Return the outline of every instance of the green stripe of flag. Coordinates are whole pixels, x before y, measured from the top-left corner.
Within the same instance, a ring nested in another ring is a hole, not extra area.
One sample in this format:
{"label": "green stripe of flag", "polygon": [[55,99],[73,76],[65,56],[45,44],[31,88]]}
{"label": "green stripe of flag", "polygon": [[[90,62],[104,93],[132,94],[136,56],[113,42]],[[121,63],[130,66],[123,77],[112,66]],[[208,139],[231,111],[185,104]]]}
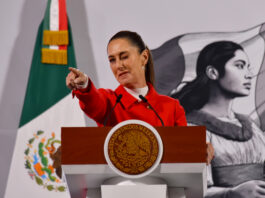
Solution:
{"label": "green stripe of flag", "polygon": [[46,30],[50,30],[50,25],[49,27],[50,23],[50,12],[51,0],[48,0],[47,5],[45,12],[43,25],[43,29]]}
{"label": "green stripe of flag", "polygon": [[68,68],[69,66],[76,67],[76,63],[74,51],[73,41],[72,39],[70,23],[68,23],[69,33],[68,59],[68,65],[64,66],[60,65],[46,64],[41,63],[41,51],[42,43],[43,27],[44,23],[42,22],[39,27],[38,33],[36,41],[35,46],[32,62],[25,98],[19,126],[20,127],[27,123],[45,111],[64,97],[71,92],[66,86],[65,83],[65,79],[69,71]]}

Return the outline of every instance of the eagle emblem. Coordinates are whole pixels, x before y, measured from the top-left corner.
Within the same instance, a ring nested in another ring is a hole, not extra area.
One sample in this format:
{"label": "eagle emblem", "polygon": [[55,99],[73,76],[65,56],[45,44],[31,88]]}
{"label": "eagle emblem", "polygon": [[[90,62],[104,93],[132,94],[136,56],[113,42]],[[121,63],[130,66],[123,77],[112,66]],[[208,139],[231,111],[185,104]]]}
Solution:
{"label": "eagle emblem", "polygon": [[27,143],[27,147],[24,153],[25,155],[25,166],[31,179],[35,180],[38,185],[42,186],[46,189],[50,191],[55,191],[62,192],[66,191],[66,184],[62,179],[61,156],[61,141],[55,137],[55,133],[53,131],[48,138],[44,132],[40,130],[33,134],[33,137],[29,139]]}

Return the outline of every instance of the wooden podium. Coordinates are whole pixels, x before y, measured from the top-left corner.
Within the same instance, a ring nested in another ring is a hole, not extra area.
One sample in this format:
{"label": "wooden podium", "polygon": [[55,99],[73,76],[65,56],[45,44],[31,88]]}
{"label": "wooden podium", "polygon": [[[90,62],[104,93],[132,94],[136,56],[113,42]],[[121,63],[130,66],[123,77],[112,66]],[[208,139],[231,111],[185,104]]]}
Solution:
{"label": "wooden podium", "polygon": [[[159,166],[147,177],[159,178],[163,179],[166,183],[168,190],[168,197],[173,198],[178,197],[197,198],[203,197],[207,189],[206,168],[206,128],[202,126],[192,126],[188,127],[155,127],[160,135],[163,143],[163,156]],[[67,182],[70,193],[72,198],[97,198],[101,197],[100,187],[107,181],[118,176],[108,165],[104,156],[104,146],[105,138],[112,127],[62,127],[62,166]],[[185,196],[181,195],[177,196],[174,189],[183,189],[185,192]]]}

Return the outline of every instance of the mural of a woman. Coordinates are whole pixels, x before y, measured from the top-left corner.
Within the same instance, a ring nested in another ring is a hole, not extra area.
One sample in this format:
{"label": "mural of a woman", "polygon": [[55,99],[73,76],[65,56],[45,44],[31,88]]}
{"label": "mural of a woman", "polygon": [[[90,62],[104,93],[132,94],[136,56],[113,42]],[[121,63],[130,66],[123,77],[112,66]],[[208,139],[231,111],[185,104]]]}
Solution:
{"label": "mural of a woman", "polygon": [[265,138],[264,134],[256,124],[247,116],[233,112],[232,108],[232,103],[235,98],[247,96],[250,94],[252,74],[250,71],[250,65],[248,57],[241,46],[231,41],[218,41],[210,44],[203,48],[198,57],[196,67],[196,72],[197,76],[193,81],[189,82],[178,92],[171,96],[178,99],[186,111],[188,122],[192,125],[205,125],[207,129],[207,138],[212,144],[215,150],[215,156],[211,164],[208,168],[208,188],[206,197],[229,197],[233,198],[242,197],[265,197],[265,184],[263,174],[265,155]]}

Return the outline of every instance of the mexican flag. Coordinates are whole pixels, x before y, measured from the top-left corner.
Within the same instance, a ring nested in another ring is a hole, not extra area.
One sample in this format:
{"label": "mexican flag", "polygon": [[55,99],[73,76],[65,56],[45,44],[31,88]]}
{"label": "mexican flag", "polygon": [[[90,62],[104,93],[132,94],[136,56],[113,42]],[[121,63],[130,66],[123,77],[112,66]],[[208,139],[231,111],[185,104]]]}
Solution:
{"label": "mexican flag", "polygon": [[44,19],[40,24],[36,41],[23,107],[17,136],[6,190],[5,194],[5,198],[23,197],[53,198],[68,198],[70,196],[61,167],[61,162],[60,158],[61,154],[61,127],[74,126],[85,126],[85,120],[83,112],[79,108],[78,101],[74,99],[65,84],[65,79],[68,73],[68,66],[76,67],[74,48],[69,21],[67,20],[65,0],[48,0],[48,3]]}

